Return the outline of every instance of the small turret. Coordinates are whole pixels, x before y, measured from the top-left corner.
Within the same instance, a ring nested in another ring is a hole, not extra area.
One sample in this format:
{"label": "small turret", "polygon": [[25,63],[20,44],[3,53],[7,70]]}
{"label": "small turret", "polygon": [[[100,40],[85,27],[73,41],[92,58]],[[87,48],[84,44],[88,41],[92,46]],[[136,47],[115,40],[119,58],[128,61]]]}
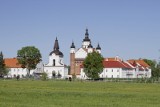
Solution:
{"label": "small turret", "polygon": [[96,51],[99,53],[101,53],[101,48],[99,44],[99,42],[96,49]]}
{"label": "small turret", "polygon": [[92,47],[91,42],[88,47],[88,53],[92,53],[93,51],[93,45]]}
{"label": "small turret", "polygon": [[73,40],[70,48],[70,53],[75,53],[75,46]]}

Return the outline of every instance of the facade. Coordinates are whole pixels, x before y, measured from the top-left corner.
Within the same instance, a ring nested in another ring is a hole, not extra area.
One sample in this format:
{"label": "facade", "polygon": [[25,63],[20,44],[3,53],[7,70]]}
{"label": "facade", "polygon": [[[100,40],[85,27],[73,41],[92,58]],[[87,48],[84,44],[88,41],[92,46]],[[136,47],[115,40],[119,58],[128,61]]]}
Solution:
{"label": "facade", "polygon": [[81,67],[80,67],[83,63],[84,59],[86,58],[88,53],[93,53],[91,52],[96,51],[100,53],[101,53],[101,48],[99,44],[98,44],[96,48],[93,48],[92,43],[91,45],[91,40],[89,38],[88,28],[87,30],[86,28],[85,37],[82,42],[82,46],[76,50],[74,43],[73,41],[70,48],[70,75],[73,75],[74,74],[78,76],[79,74],[80,76],[81,71]]}
{"label": "facade", "polygon": [[53,51],[51,52],[50,52],[49,56],[49,60],[48,64],[45,64],[43,68],[45,73],[47,73],[48,77],[48,78],[52,78],[53,76],[56,77],[62,78],[66,78],[68,74],[68,69],[66,65],[64,64],[63,59],[63,54],[59,49],[59,44],[57,38],[56,39],[54,45]]}
{"label": "facade", "polygon": [[[108,58],[104,59],[103,64],[104,67],[102,72],[99,76],[101,77],[99,78],[143,78],[141,77],[146,78],[150,78],[151,76],[151,70],[148,64],[144,62],[144,61],[140,59],[141,60],[132,60],[124,61],[117,57],[113,58]],[[80,78],[82,79],[86,79],[88,78],[83,71],[83,68],[81,68],[81,73]]]}
{"label": "facade", "polygon": [[[5,58],[4,60],[5,64],[9,71],[7,76],[13,78],[19,75],[20,77],[21,78],[26,76],[28,71],[27,70],[26,68],[22,68],[20,64],[18,62],[17,58]],[[30,73],[32,75],[34,70],[31,70]]]}

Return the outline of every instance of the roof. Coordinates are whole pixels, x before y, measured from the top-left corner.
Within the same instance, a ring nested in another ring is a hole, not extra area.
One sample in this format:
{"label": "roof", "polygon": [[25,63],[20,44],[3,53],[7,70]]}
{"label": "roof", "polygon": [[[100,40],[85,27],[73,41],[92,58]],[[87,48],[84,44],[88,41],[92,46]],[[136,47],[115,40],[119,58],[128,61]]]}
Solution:
{"label": "roof", "polygon": [[54,53],[55,54],[63,57],[63,53],[59,50],[59,44],[57,38],[57,36],[55,42],[54,47],[52,53],[51,51],[49,55],[52,55]]}
{"label": "roof", "polygon": [[4,62],[6,66],[6,67],[11,68],[22,68],[21,65],[20,63],[19,65],[17,58],[6,58],[5,57]]}
{"label": "roof", "polygon": [[99,42],[96,49],[99,50],[101,50],[101,48],[99,44]]}
{"label": "roof", "polygon": [[89,36],[88,29],[86,29],[85,38],[84,37],[83,41],[90,41]]}
{"label": "roof", "polygon": [[[134,67],[128,63],[127,62],[119,61],[108,61],[104,60],[103,63],[104,68],[120,68],[133,69]],[[85,66],[83,64],[79,67],[83,68]]]}
{"label": "roof", "polygon": [[141,59],[137,60],[131,59],[133,60],[128,60],[129,63],[135,66],[135,62],[136,63],[144,67],[150,67],[145,61]]}
{"label": "roof", "polygon": [[72,44],[70,48],[75,48],[74,42],[72,40]]}
{"label": "roof", "polygon": [[104,68],[125,68],[132,69],[133,67],[127,63],[122,61],[103,61],[103,64]]}

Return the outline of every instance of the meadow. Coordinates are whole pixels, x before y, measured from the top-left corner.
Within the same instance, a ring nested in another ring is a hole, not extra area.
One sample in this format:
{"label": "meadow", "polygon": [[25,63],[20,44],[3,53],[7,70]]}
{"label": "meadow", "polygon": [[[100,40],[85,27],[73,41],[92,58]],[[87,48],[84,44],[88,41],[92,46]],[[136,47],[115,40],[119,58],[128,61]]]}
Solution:
{"label": "meadow", "polygon": [[102,82],[95,81],[97,82],[89,81],[76,81],[72,82],[66,81],[53,81],[55,80],[46,81],[22,80],[18,81],[14,80],[0,80],[0,107],[160,107],[160,84],[156,83],[135,83],[113,82]]}

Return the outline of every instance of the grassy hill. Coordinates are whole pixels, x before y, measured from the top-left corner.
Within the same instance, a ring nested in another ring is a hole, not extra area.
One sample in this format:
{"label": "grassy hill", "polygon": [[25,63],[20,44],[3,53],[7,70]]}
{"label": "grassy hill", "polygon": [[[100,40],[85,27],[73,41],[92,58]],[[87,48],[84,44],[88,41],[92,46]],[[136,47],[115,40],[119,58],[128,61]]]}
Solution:
{"label": "grassy hill", "polygon": [[125,83],[103,82],[80,82],[58,81],[26,81],[6,80],[0,80],[0,107],[146,107],[160,107],[160,84],[155,84],[135,83]]}

